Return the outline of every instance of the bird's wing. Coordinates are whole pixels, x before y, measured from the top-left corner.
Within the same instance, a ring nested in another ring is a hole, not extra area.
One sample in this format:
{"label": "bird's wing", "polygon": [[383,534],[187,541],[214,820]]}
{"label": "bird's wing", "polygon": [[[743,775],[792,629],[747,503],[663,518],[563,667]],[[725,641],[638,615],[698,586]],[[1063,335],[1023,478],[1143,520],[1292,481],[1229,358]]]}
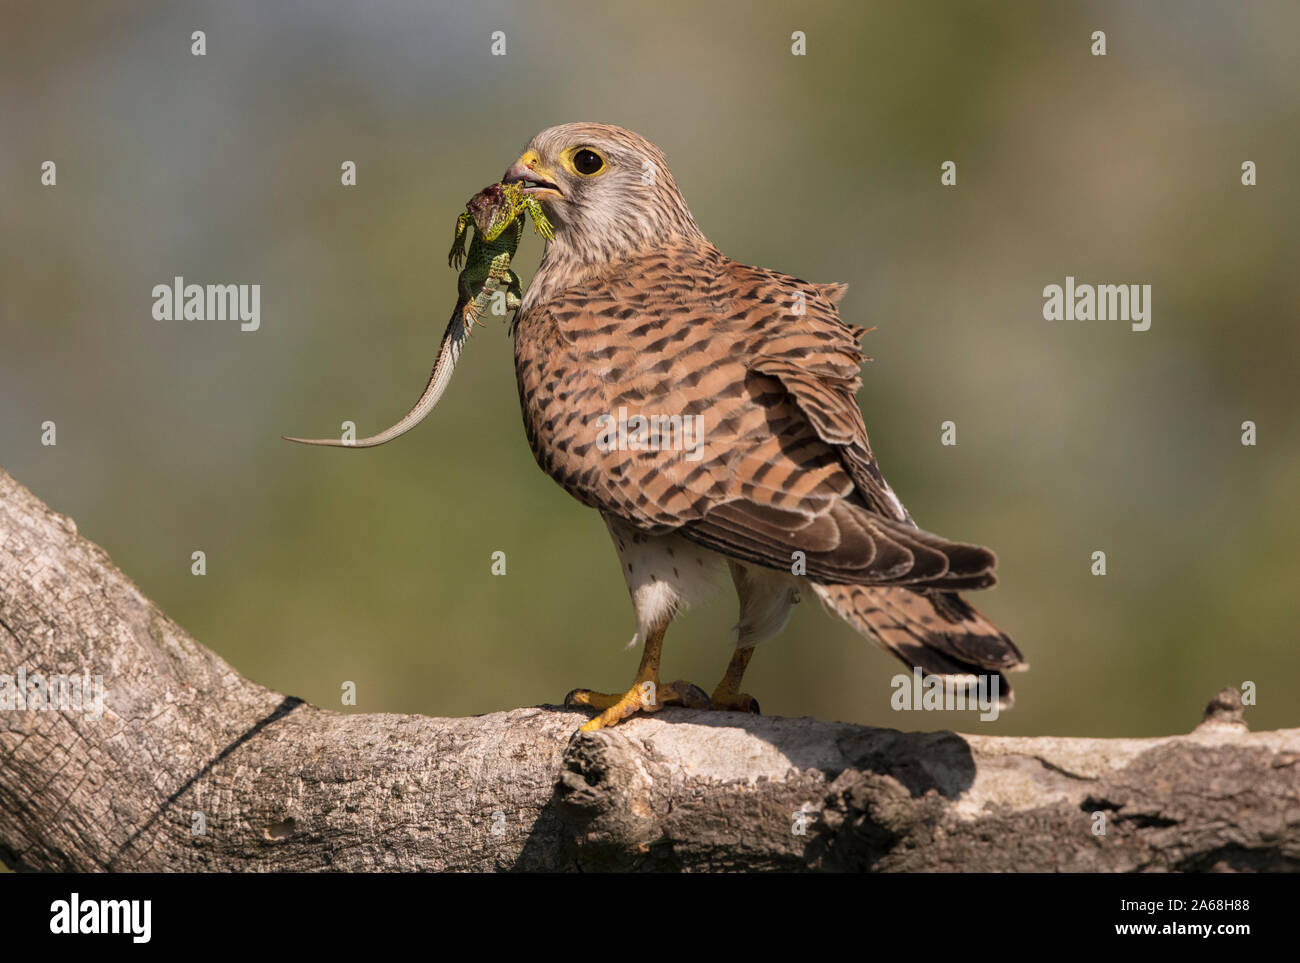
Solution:
{"label": "bird's wing", "polygon": [[[859,384],[857,330],[840,320],[834,302],[842,290],[734,263],[709,246],[683,246],[636,258],[522,313],[516,331],[517,374],[528,435],[540,465],[579,500],[652,533],[672,531],[738,559],[788,571],[801,560],[809,577],[829,582],[971,588],[993,584],[995,559],[985,548],[950,541],[915,528],[877,470],[854,395]],[[679,434],[673,443],[641,451],[632,431],[614,439],[600,431],[623,416],[695,418],[695,436]]]}

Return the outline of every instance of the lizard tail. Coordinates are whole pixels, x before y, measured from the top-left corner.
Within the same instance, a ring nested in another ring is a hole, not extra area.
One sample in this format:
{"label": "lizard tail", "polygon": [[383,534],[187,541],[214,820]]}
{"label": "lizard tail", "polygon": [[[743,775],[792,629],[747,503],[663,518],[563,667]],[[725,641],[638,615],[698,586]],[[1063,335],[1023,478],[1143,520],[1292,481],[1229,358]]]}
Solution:
{"label": "lizard tail", "polygon": [[443,337],[436,361],[425,389],[411,410],[398,422],[382,432],[366,438],[348,441],[336,438],[312,439],[284,436],[285,440],[309,445],[360,448],[367,448],[381,445],[409,431],[422,421],[434,408],[446,390],[468,335],[460,305],[453,312]]}

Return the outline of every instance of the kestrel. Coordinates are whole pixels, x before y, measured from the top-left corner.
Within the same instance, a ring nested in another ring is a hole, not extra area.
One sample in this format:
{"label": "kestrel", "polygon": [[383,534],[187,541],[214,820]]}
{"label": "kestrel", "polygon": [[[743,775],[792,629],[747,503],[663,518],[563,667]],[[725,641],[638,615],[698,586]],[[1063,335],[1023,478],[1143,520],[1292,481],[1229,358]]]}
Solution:
{"label": "kestrel", "polygon": [[[758,704],[739,687],[754,646],[785,628],[795,603],[812,592],[833,612],[906,663],[957,687],[994,676],[1008,705],[1007,671],[1026,668],[1015,644],[956,593],[994,585],[995,555],[987,548],[948,540],[918,528],[877,468],[858,403],[863,329],[841,321],[836,306],[846,286],[816,283],[735,262],[716,249],[698,228],[659,148],[633,132],[605,124],[571,123],[541,131],[503,177],[540,200],[556,231],[513,323],[517,381],[527,437],[539,466],[576,499],[600,512],[611,534],[635,610],[642,660],[631,690],[611,695],[576,689],[565,702],[601,710],[582,729],[608,727],[635,713],[674,703],[755,712]],[[711,697],[685,682],[659,683],[660,654],[666,628],[680,610],[707,598],[728,571],[740,598],[734,655]]]}

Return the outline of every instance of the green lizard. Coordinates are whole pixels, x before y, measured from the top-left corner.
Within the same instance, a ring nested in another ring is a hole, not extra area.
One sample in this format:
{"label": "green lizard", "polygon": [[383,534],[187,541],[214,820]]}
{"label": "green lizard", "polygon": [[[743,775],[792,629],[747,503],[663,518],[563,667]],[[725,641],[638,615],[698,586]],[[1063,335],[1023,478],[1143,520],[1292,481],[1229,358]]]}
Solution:
{"label": "green lizard", "polygon": [[521,183],[489,185],[469,200],[465,211],[457,218],[455,235],[448,259],[450,267],[459,268],[466,257],[464,247],[467,234],[472,225],[474,238],[470,245],[468,259],[458,278],[460,297],[458,305],[471,325],[482,317],[493,294],[504,286],[506,310],[517,310],[522,296],[520,280],[509,266],[522,236],[524,212],[532,217],[536,231],[549,242],[554,236],[552,228],[536,199],[524,194]]}
{"label": "green lizard", "polygon": [[[553,230],[536,199],[524,194],[520,183],[495,184],[487,186],[468,201],[465,212],[459,215],[448,261],[453,268],[465,264],[458,277],[458,299],[448,324],[427,387],[411,410],[397,423],[377,435],[349,441],[337,438],[310,439],[285,436],[286,440],[313,445],[363,448],[381,445],[409,431],[427,416],[443,395],[472,326],[482,318],[494,296],[501,292],[507,312],[519,308],[522,295],[521,281],[509,265],[521,240],[525,213],[532,217],[536,231],[548,241],[554,238]],[[473,236],[466,255],[465,240],[472,230]]]}

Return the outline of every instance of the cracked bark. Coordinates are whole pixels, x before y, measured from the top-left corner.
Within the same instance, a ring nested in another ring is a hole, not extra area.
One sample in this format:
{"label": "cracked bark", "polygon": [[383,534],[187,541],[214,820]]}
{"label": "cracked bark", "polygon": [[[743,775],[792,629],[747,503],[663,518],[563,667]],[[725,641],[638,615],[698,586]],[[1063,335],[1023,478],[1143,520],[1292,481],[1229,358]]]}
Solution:
{"label": "cracked bark", "polygon": [[106,707],[100,720],[77,711],[0,710],[0,857],[13,868],[32,870],[805,870],[1295,870],[1300,868],[1300,730],[1247,732],[1236,690],[1220,692],[1191,734],[1152,739],[1020,738],[892,731],[809,719],[761,718],[670,709],[607,732],[575,736],[581,713],[545,706],[459,719],[328,712],[246,680],[159,610],[73,525],[0,470],[0,671],[103,675]]}

